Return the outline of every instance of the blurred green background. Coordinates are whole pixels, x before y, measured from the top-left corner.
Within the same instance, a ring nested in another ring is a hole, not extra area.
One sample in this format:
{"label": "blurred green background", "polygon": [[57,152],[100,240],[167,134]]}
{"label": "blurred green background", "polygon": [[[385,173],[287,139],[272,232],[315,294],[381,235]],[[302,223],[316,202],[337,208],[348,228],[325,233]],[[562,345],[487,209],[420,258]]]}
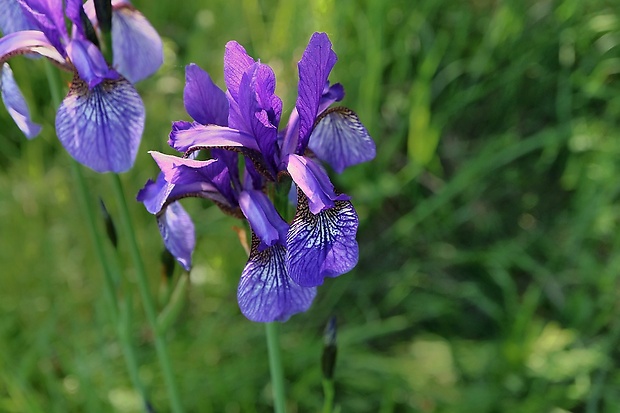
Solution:
{"label": "blurred green background", "polygon": [[[290,412],[317,412],[322,406],[320,361],[323,327],[332,314],[339,320],[339,356],[335,377],[340,412],[620,412],[620,310],[617,299],[620,270],[620,184],[620,1],[334,0],[302,1],[213,0],[133,1],[164,37],[166,58],[160,72],[137,86],[147,106],[147,124],[136,166],[122,177],[130,199],[158,170],[146,150],[165,150],[171,120],[188,119],[182,103],[185,64],[196,62],[223,88],[222,59],[225,42],[234,39],[245,45],[250,54],[275,68],[286,117],[296,101],[296,63],[313,31],[328,31],[339,59],[330,79],[345,84],[345,105],[356,111],[377,143],[378,158],[334,178],[338,188],[352,195],[360,217],[360,263],[350,274],[325,282],[311,310],[282,325],[282,344]],[[4,110],[0,110],[0,412],[139,412],[140,403],[126,372],[115,329],[106,312],[102,274],[89,240],[67,158],[53,132],[54,112],[46,79],[46,62],[15,58],[10,63],[44,133],[33,141],[26,141]],[[236,286],[246,258],[232,227],[240,224],[208,203],[188,199],[184,204],[197,222],[198,242],[185,307],[166,336],[184,405],[189,412],[269,412],[272,406],[263,326],[246,321],[236,305]],[[168,411],[163,381],[136,288],[132,267],[121,238],[121,266],[127,268],[122,297],[133,298],[133,339],[137,346],[140,375],[156,412]],[[130,204],[154,293],[164,305],[166,285],[161,276],[161,242],[154,218],[137,203]],[[88,171],[87,182],[117,216],[109,178]]]}

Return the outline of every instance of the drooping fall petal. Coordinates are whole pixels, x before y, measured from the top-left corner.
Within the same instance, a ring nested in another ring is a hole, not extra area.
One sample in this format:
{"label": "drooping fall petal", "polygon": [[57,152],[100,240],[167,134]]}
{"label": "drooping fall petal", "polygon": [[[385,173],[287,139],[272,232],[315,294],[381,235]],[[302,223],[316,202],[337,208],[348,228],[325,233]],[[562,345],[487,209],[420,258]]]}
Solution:
{"label": "drooping fall petal", "polygon": [[365,127],[354,112],[342,107],[337,107],[327,111],[321,115],[320,119],[311,134],[308,146],[318,158],[332,166],[336,172],[340,173],[347,167],[371,160],[376,156],[376,146]]}
{"label": "drooping fall petal", "polygon": [[307,197],[301,192],[299,195],[297,213],[291,224],[287,237],[287,245],[286,266],[289,276],[298,284],[304,286],[317,286],[322,284],[325,277],[335,277],[351,270],[357,263],[359,254],[357,242],[355,238],[358,226],[358,217],[350,201],[336,201],[335,206],[315,214],[311,213],[308,207]]}
{"label": "drooping fall petal", "polygon": [[98,172],[124,172],[131,168],[135,159],[144,127],[145,111],[141,98],[133,86],[126,79],[107,80],[90,89],[85,82],[75,76],[69,92],[58,110],[56,117],[56,130],[60,141],[74,159]]}
{"label": "drooping fall petal", "polygon": [[306,311],[311,305],[316,293],[316,288],[301,287],[292,281],[288,276],[286,271],[285,260],[286,251],[284,246],[277,244],[262,251],[258,251],[258,241],[254,235],[252,248],[249,259],[242,273],[237,293],[238,302],[242,313],[250,320],[260,322],[286,321],[294,314]]}

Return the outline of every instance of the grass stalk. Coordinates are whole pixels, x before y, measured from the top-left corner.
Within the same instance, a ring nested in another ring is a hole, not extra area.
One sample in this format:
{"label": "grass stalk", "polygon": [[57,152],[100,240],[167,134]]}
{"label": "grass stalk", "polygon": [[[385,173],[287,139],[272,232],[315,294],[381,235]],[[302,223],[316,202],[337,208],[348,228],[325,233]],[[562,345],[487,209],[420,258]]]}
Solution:
{"label": "grass stalk", "polygon": [[140,254],[133,226],[121,180],[118,174],[110,174],[113,188],[118,204],[122,226],[128,245],[129,251],[135,266],[138,287],[146,316],[153,333],[158,361],[162,370],[171,407],[174,413],[179,413],[183,412],[182,406],[174,378],[172,369],[164,337],[157,325],[157,316],[153,297],[150,289],[146,272],[143,261]]}

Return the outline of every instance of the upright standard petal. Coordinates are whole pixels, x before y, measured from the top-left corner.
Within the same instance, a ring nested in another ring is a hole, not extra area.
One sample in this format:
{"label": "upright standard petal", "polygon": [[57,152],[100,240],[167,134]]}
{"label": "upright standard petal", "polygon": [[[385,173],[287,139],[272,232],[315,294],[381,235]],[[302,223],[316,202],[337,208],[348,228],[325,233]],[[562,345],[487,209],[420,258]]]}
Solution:
{"label": "upright standard petal", "polygon": [[228,92],[231,96],[233,101],[237,103],[239,90],[242,77],[248,68],[255,63],[253,58],[249,56],[243,47],[235,41],[230,41],[226,44],[224,56],[224,77]]}
{"label": "upright standard petal", "polygon": [[250,134],[254,137],[272,175],[276,175],[276,167],[279,162],[276,158],[277,142],[277,129],[282,107],[281,100],[275,94],[275,74],[269,66],[257,63],[250,67],[242,77],[238,98],[239,107],[242,118],[239,123],[232,126]]}
{"label": "upright standard petal", "polygon": [[189,271],[191,267],[191,258],[195,245],[195,232],[193,223],[190,216],[178,202],[172,202],[157,218],[158,226],[165,245],[168,250],[179,262],[185,270]]}
{"label": "upright standard petal", "polygon": [[330,73],[337,60],[337,56],[333,50],[331,43],[328,37],[325,33],[314,33],[298,65],[299,75],[298,95],[296,106],[299,116],[299,140],[297,153],[302,153],[307,145],[307,141],[317,116],[322,94]]}
{"label": "upright standard petal", "polygon": [[322,114],[310,137],[308,146],[318,158],[330,165],[336,172],[341,173],[346,167],[374,159],[376,153],[375,144],[368,132],[355,113],[345,107],[337,107],[328,110]]}
{"label": "upright standard petal", "polygon": [[252,321],[261,322],[286,321],[294,314],[306,311],[311,305],[316,293],[316,288],[302,287],[296,284],[288,277],[285,266],[286,249],[280,243],[259,252],[258,248],[259,240],[254,235],[252,248],[249,259],[242,273],[237,294],[239,306],[243,314]]}
{"label": "upright standard petal", "polygon": [[335,277],[351,270],[357,263],[359,254],[357,242],[355,238],[358,226],[358,217],[350,201],[336,201],[335,206],[316,214],[311,213],[308,207],[307,197],[298,190],[298,206],[296,215],[291,224],[287,237],[287,246],[286,265],[289,276],[299,285],[308,287],[321,285],[326,277]]}
{"label": "upright standard petal", "polygon": [[107,80],[91,89],[75,75],[70,90],[58,110],[56,118],[56,130],[60,141],[74,159],[98,172],[124,172],[131,168],[135,159],[144,127],[145,111],[141,98],[133,86],[126,79]]}
{"label": "upright standard petal", "polygon": [[229,103],[225,93],[212,81],[208,73],[195,64],[186,65],[186,82],[184,90],[184,103],[187,113],[196,121],[204,125],[211,124],[222,126],[228,126]]}
{"label": "upright standard petal", "polygon": [[112,35],[114,64],[118,71],[131,82],[135,83],[151,75],[159,69],[163,62],[163,47],[161,39],[156,31],[142,14],[134,8],[127,6],[114,7],[112,18]]}
{"label": "upright standard petal", "polygon": [[21,131],[30,139],[36,136],[41,131],[41,126],[31,121],[30,113],[26,101],[14,79],[12,70],[6,62],[0,68],[0,89],[3,102],[9,113]]}

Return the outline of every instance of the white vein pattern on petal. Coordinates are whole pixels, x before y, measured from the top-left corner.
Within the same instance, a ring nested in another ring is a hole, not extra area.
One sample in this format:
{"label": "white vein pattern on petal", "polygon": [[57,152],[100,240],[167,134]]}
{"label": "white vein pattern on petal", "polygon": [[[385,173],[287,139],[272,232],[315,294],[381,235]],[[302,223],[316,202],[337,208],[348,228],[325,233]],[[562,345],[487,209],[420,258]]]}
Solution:
{"label": "white vein pattern on petal", "polygon": [[312,286],[322,284],[325,276],[334,277],[349,271],[358,263],[358,246],[355,238],[358,225],[357,215],[350,201],[336,201],[334,207],[323,211],[315,215],[308,210],[307,199],[303,195],[304,199],[299,201],[298,211],[289,229],[287,236],[287,268],[292,279],[301,285]]}
{"label": "white vein pattern on petal", "polygon": [[258,241],[254,236],[253,248],[248,262],[242,274],[238,289],[238,301],[242,312],[249,320],[261,322],[285,321],[293,314],[305,311],[309,308],[316,294],[316,289],[303,287],[296,284],[288,277],[284,263],[286,251],[284,246],[277,244],[260,252],[257,249]]}
{"label": "white vein pattern on petal", "polygon": [[145,110],[140,96],[131,84],[125,79],[104,82],[90,90],[82,80],[74,78],[71,89],[58,111],[56,119],[56,127],[59,138],[69,153],[80,162],[99,172],[123,172],[131,167],[135,158],[144,126]]}
{"label": "white vein pattern on petal", "polygon": [[346,108],[336,107],[324,113],[310,136],[308,147],[315,153],[317,157],[331,165],[337,173],[341,173],[346,167],[373,159],[376,154],[375,144],[368,132],[355,113]]}

